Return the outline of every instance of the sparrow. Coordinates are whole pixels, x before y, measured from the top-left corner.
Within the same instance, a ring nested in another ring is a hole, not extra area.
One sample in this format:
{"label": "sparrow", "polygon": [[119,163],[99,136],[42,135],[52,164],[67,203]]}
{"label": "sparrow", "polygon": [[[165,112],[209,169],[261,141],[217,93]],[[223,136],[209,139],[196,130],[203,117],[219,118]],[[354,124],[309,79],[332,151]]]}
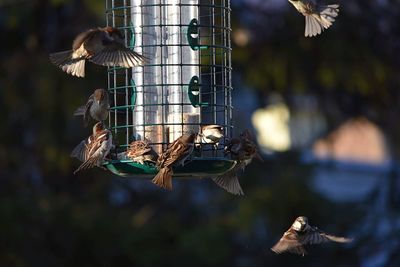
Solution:
{"label": "sparrow", "polygon": [[85,77],[85,61],[88,60],[96,64],[104,66],[118,66],[126,68],[143,65],[146,58],[128,48],[124,44],[124,36],[120,30],[113,27],[108,26],[103,28],[94,28],[81,33],[74,39],[71,50],[50,54],[50,61],[64,71],[74,76],[81,77]]}
{"label": "sparrow", "polygon": [[201,130],[196,139],[196,144],[197,148],[201,144],[213,144],[214,148],[217,149],[220,141],[224,136],[224,129],[221,125],[217,125],[213,124],[214,125],[205,125],[201,126]]}
{"label": "sparrow", "polygon": [[109,103],[109,99],[107,91],[103,89],[96,89],[92,95],[88,99],[86,105],[80,107],[74,112],[74,116],[83,116],[84,122],[87,127],[90,117],[96,121],[103,121],[107,119],[110,106]]}
{"label": "sparrow", "polygon": [[264,160],[261,157],[258,152],[257,146],[252,140],[251,132],[247,129],[241,133],[239,137],[232,138],[227,144],[225,148],[225,154],[230,154],[232,159],[236,161],[236,165],[230,170],[222,175],[216,177],[212,177],[212,179],[217,185],[226,190],[226,191],[235,195],[244,195],[244,193],[239,182],[238,175],[239,171],[244,171],[245,167],[250,164],[253,158],[255,157],[262,161]]}
{"label": "sparrow", "polygon": [[170,144],[167,148],[165,152],[160,155],[157,161],[157,165],[156,165],[159,170],[158,174],[153,178],[152,182],[157,185],[163,188],[168,190],[172,190],[172,181],[173,171],[172,167],[175,166],[184,165],[186,159],[188,159],[192,153],[194,149],[194,142],[197,135],[193,133],[191,134],[185,134],[180,137]]}
{"label": "sparrow", "polygon": [[325,29],[329,28],[335,20],[338,15],[339,11],[339,4],[326,5],[322,5],[316,4],[315,0],[288,0],[297,10],[299,12],[305,16],[305,37],[310,37],[315,36],[322,33],[321,32]]}
{"label": "sparrow", "polygon": [[112,141],[112,135],[110,130],[105,129],[102,122],[97,122],[93,127],[93,134],[76,146],[72,152],[70,156],[76,158],[83,162],[74,172],[74,175],[81,170],[92,168],[96,166],[101,167],[102,164],[105,158],[109,153],[113,146]]}
{"label": "sparrow", "polygon": [[149,144],[147,141],[142,140],[138,140],[130,143],[129,147],[126,152],[126,156],[135,162],[137,162],[143,165],[145,161],[146,162],[150,162],[156,164],[158,157],[158,155]]}
{"label": "sparrow", "polygon": [[289,252],[304,256],[308,252],[304,249],[304,245],[313,244],[318,244],[333,241],[333,242],[346,243],[353,241],[351,238],[339,237],[327,234],[323,232],[317,228],[309,225],[307,217],[299,216],[294,222],[290,228],[284,233],[282,237],[271,249],[273,251],[278,254],[288,251]]}

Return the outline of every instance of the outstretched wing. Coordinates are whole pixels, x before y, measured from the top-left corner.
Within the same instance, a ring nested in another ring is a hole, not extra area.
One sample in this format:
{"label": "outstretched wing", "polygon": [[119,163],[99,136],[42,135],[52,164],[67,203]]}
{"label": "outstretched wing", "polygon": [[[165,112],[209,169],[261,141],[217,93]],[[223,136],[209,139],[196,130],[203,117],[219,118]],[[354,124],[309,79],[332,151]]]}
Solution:
{"label": "outstretched wing", "polygon": [[331,242],[330,241],[343,243],[350,242],[353,240],[351,239],[342,237],[338,237],[331,235],[329,235],[321,231],[317,228],[315,227],[311,227],[310,229],[305,235],[301,236],[300,240],[302,244],[306,245],[307,244],[318,244],[322,243]]}
{"label": "outstretched wing", "polygon": [[244,193],[239,182],[239,180],[236,171],[229,171],[228,173],[220,176],[214,177],[212,177],[212,180],[220,187],[224,189],[228,192],[232,194],[241,196],[245,194]]}
{"label": "outstretched wing", "polygon": [[90,61],[96,64],[106,66],[117,66],[127,68],[143,65],[146,61],[146,57],[145,57],[134,51],[126,47],[122,44],[113,40],[112,42],[104,44],[104,48],[100,51],[94,54],[90,59]]}
{"label": "outstretched wing", "polygon": [[90,39],[97,34],[98,34],[102,31],[98,29],[90,29],[77,35],[73,42],[72,47],[73,50],[75,50],[79,49],[84,42]]}
{"label": "outstretched wing", "polygon": [[72,157],[74,157],[83,162],[86,160],[85,157],[86,153],[85,152],[87,145],[87,140],[83,140],[74,148],[70,155]]}
{"label": "outstretched wing", "polygon": [[100,132],[94,137],[92,142],[86,144],[85,155],[85,161],[79,166],[77,170],[74,171],[74,174],[81,170],[92,168],[98,165],[98,164],[106,155],[103,153],[106,151],[101,151],[103,147],[102,147],[105,142],[107,142],[110,137],[110,133],[108,130],[104,130]]}
{"label": "outstretched wing", "polygon": [[289,230],[285,232],[281,239],[271,248],[271,250],[278,254],[284,253],[285,252],[289,252],[300,255],[305,256],[306,252],[302,244],[298,241],[298,237],[297,233],[290,229]]}

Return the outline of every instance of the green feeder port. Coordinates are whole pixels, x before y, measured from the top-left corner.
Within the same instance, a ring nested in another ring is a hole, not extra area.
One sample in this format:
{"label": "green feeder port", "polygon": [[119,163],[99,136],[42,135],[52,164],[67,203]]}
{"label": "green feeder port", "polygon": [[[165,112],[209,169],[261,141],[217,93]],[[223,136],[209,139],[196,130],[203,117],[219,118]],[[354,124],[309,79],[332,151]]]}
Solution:
{"label": "green feeder port", "polygon": [[210,144],[197,144],[193,158],[182,167],[174,168],[174,177],[191,177],[196,178],[216,176],[225,173],[237,164],[224,155],[225,139],[232,138],[232,105],[230,19],[230,0],[139,0],[106,0],[106,17],[107,25],[118,28],[124,33],[126,46],[146,57],[146,64],[129,69],[117,67],[108,67],[108,90],[111,102],[108,124],[118,148],[115,154],[119,156],[103,165],[114,174],[125,177],[153,177],[158,171],[154,165],[141,164],[128,159],[125,153],[133,140],[146,140],[153,150],[160,154],[175,140],[183,134],[190,132],[201,132],[201,126],[212,124],[222,125],[224,132],[224,137],[216,147]]}

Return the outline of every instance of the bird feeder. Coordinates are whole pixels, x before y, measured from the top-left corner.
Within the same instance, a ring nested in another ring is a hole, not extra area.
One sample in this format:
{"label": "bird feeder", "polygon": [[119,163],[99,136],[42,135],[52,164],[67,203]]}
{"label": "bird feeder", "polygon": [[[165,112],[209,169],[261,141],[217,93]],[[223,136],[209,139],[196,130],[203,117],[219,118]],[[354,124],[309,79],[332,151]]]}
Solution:
{"label": "bird feeder", "polygon": [[[231,67],[230,18],[230,0],[106,0],[106,15],[107,25],[120,29],[125,35],[126,46],[145,56],[147,60],[145,65],[129,69],[116,67],[108,67],[108,91],[110,95],[111,105],[108,123],[120,152],[126,150],[132,140],[147,140],[156,152],[160,154],[172,142],[183,134],[190,132],[199,132],[202,125],[217,124],[223,126],[225,138],[230,138],[232,134]],[[203,145],[193,153],[193,159],[183,166],[174,169],[175,177],[202,177],[223,174],[234,166],[235,162],[224,157],[224,140],[217,146]],[[154,176],[157,172],[156,167],[150,164],[140,164],[127,159],[116,159],[106,162],[105,166],[112,172],[121,176]]]}

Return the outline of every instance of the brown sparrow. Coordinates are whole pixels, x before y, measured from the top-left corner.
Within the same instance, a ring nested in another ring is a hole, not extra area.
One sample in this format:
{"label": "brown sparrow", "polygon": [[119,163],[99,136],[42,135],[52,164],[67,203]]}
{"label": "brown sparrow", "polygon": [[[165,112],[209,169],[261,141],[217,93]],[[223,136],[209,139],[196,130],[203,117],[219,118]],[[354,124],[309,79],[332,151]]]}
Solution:
{"label": "brown sparrow", "polygon": [[278,254],[288,251],[289,252],[304,256],[306,254],[306,250],[304,249],[304,245],[313,244],[318,244],[332,241],[342,243],[347,243],[352,241],[352,239],[343,237],[338,237],[324,233],[317,228],[309,225],[307,217],[299,216],[294,222],[290,228],[284,233],[282,237],[271,249],[273,251]]}
{"label": "brown sparrow", "polygon": [[118,66],[126,68],[142,65],[145,61],[145,57],[124,46],[124,37],[122,33],[119,29],[108,26],[109,27],[91,29],[81,33],[74,39],[71,50],[50,54],[50,61],[69,74],[79,77],[85,77],[85,61],[88,60],[96,64],[104,66]]}
{"label": "brown sparrow", "polygon": [[110,130],[105,129],[102,123],[100,121],[94,125],[93,130],[93,134],[76,146],[72,152],[70,157],[75,157],[83,162],[74,172],[74,175],[81,170],[86,169],[92,168],[96,166],[101,167],[102,164],[105,158],[109,153],[113,145],[112,142],[112,135]]}
{"label": "brown sparrow", "polygon": [[255,157],[262,161],[263,161],[261,157],[258,153],[257,145],[253,142],[251,134],[249,130],[245,130],[240,134],[239,138],[232,138],[227,144],[225,148],[225,154],[230,154],[232,159],[236,161],[236,165],[230,170],[222,175],[216,177],[212,177],[213,181],[222,188],[231,193],[237,195],[245,195],[240,185],[238,178],[238,173],[244,170],[247,165],[251,163],[252,159]]}
{"label": "brown sparrow", "polygon": [[130,143],[129,147],[126,152],[126,156],[135,162],[137,162],[141,164],[144,164],[144,162],[150,162],[156,164],[158,157],[158,155],[149,144],[147,141],[139,140]]}
{"label": "brown sparrow", "polygon": [[297,10],[299,12],[305,16],[305,36],[310,37],[315,36],[319,34],[325,29],[329,28],[335,20],[338,15],[339,11],[339,4],[327,5],[320,5],[316,4],[314,0],[288,0]]}
{"label": "brown sparrow", "polygon": [[87,127],[90,117],[96,121],[103,121],[107,119],[110,106],[109,103],[109,99],[107,91],[103,89],[96,89],[93,94],[89,97],[87,102],[85,106],[80,107],[74,112],[74,116],[83,116],[84,122]]}
{"label": "brown sparrow", "polygon": [[152,182],[157,185],[163,188],[168,190],[172,190],[172,181],[173,171],[172,167],[175,166],[184,165],[186,159],[188,159],[192,153],[194,149],[194,142],[197,134],[184,134],[173,142],[168,146],[165,152],[160,155],[157,162],[157,166],[159,170],[158,174],[153,178]]}

